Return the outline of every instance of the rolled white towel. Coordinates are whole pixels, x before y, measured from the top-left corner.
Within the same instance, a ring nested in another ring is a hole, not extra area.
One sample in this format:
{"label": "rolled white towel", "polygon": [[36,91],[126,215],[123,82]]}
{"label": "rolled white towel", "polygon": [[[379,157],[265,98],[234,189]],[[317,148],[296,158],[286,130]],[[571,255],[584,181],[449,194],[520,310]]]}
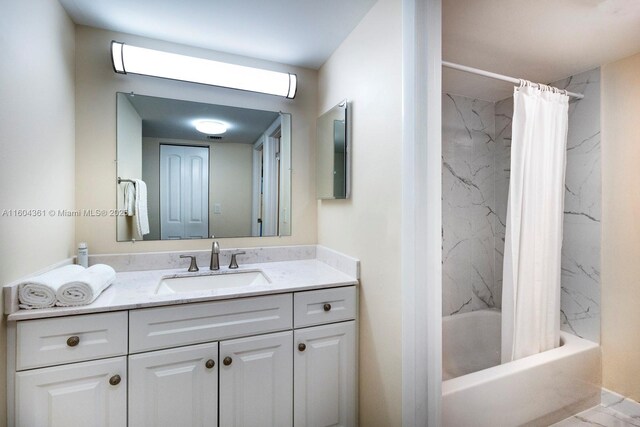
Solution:
{"label": "rolled white towel", "polygon": [[96,264],[86,269],[58,288],[56,295],[57,301],[56,305],[61,306],[76,306],[89,304],[93,302],[115,279],[116,274],[113,268],[104,264]]}
{"label": "rolled white towel", "polygon": [[56,293],[61,286],[70,281],[84,271],[84,267],[77,265],[67,265],[27,279],[18,285],[18,295],[20,308],[30,309],[35,308],[46,308],[54,306],[56,302]]}

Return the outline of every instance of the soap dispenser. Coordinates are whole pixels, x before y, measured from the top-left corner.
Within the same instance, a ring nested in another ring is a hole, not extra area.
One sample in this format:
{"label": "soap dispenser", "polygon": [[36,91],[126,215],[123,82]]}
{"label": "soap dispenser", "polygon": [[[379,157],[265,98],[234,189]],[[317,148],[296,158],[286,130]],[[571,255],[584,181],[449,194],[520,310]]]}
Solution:
{"label": "soap dispenser", "polygon": [[86,268],[88,267],[88,250],[87,243],[83,242],[82,242],[78,244],[77,257],[77,264],[82,266]]}

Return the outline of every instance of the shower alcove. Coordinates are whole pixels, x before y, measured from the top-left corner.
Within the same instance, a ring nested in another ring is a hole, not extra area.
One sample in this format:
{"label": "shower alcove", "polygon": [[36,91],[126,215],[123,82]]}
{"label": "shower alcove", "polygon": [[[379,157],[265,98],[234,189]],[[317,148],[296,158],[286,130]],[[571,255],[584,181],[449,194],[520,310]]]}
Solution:
{"label": "shower alcove", "polygon": [[[445,91],[442,96],[442,224],[443,400],[443,425],[458,425],[465,421],[463,412],[474,414],[474,425],[492,425],[495,419],[478,417],[478,413],[503,414],[506,407],[520,406],[509,418],[514,424],[554,422],[599,402],[600,366],[600,253],[600,70],[596,68],[550,84],[555,87],[584,94],[584,99],[570,98],[563,228],[561,291],[561,347],[500,366],[500,313],[502,298],[502,273],[510,171],[511,123],[513,113],[513,98],[490,100],[473,99]],[[469,404],[479,399],[484,409],[478,411],[459,411],[461,398]],[[549,389],[546,398],[518,392],[521,388],[534,392]]]}

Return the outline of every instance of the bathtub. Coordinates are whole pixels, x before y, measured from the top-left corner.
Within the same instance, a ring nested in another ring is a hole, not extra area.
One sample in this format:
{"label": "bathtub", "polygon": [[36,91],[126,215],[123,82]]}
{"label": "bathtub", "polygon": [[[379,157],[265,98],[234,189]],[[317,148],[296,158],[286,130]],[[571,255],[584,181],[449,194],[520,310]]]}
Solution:
{"label": "bathtub", "polygon": [[599,345],[561,331],[561,346],[552,350],[500,365],[500,333],[501,325],[500,312],[495,310],[480,310],[443,318],[443,361],[442,418],[444,427],[476,427],[547,426],[600,403],[601,375],[601,354]]}

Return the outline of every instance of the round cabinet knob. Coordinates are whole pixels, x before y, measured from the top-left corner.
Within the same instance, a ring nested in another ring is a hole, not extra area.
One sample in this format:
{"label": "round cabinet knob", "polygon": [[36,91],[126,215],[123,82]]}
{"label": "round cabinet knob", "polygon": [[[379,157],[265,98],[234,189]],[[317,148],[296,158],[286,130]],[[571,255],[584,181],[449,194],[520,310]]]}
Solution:
{"label": "round cabinet knob", "polygon": [[74,347],[78,345],[80,341],[80,338],[77,336],[72,336],[67,339],[67,345],[70,347]]}
{"label": "round cabinet knob", "polygon": [[205,364],[206,368],[210,369],[214,367],[215,365],[215,361],[212,359],[208,359]]}
{"label": "round cabinet knob", "polygon": [[223,359],[223,363],[226,367],[227,366],[231,365],[232,361],[232,358],[227,356]]}
{"label": "round cabinet knob", "polygon": [[121,381],[121,379],[120,375],[119,375],[115,374],[117,375],[112,376],[109,380],[110,385],[114,386],[118,385]]}
{"label": "round cabinet knob", "polygon": [[306,344],[302,343],[301,342],[298,346],[298,350],[301,352],[304,352],[306,349]]}
{"label": "round cabinet knob", "polygon": [[329,312],[330,311],[332,307],[331,308],[331,304],[327,303],[325,304],[324,304],[323,308],[325,312]]}

